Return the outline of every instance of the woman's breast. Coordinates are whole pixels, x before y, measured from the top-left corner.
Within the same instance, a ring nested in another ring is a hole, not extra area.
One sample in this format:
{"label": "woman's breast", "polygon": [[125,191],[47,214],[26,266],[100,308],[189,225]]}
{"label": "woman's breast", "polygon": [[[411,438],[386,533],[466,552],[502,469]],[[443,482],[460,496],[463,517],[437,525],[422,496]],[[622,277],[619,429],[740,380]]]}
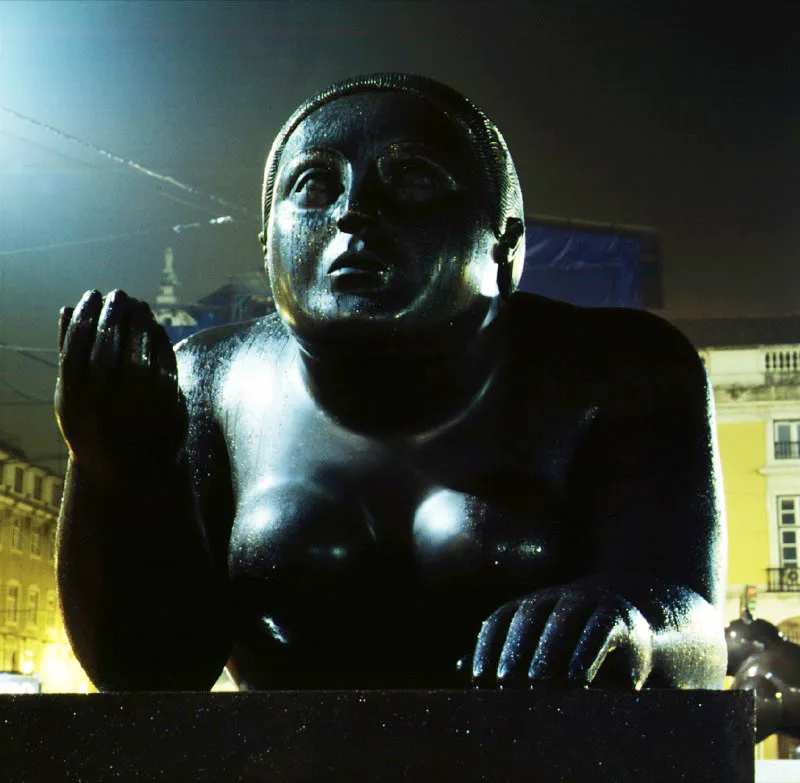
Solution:
{"label": "woman's breast", "polygon": [[309,582],[322,583],[345,578],[374,559],[377,553],[377,539],[374,524],[369,512],[357,499],[328,489],[311,480],[286,480],[273,483],[246,498],[238,509],[232,532],[229,554],[231,576],[275,582],[297,590]]}
{"label": "woman's breast", "polygon": [[511,486],[508,480],[471,482],[471,488],[419,487],[398,479],[366,482],[360,486],[298,478],[273,482],[247,498],[238,511],[232,533],[229,558],[231,576],[261,583],[263,592],[294,601],[316,591],[314,602],[361,593],[373,595],[449,592],[455,590],[512,597],[560,579],[574,563],[568,538],[569,526],[557,505],[543,493]]}
{"label": "woman's breast", "polygon": [[359,493],[343,482],[325,483],[299,477],[269,484],[240,506],[232,532],[229,561],[239,619],[237,664],[247,682],[258,683],[268,670],[270,683],[288,687],[309,684],[309,670],[318,673],[317,684],[362,687],[367,673],[385,686],[402,672],[415,687],[443,686],[457,676],[454,662],[471,651],[482,622],[504,602],[563,577],[567,552],[566,526],[548,512],[513,498],[499,502],[491,491],[463,491],[431,485],[423,491],[398,477],[380,482],[364,482]]}
{"label": "woman's breast", "polygon": [[576,558],[571,558],[565,513],[544,494],[537,496],[528,491],[510,490],[504,480],[505,494],[501,495],[491,491],[476,493],[440,487],[433,487],[416,510],[413,522],[413,557],[422,580],[438,589],[503,595],[510,598],[565,578]]}

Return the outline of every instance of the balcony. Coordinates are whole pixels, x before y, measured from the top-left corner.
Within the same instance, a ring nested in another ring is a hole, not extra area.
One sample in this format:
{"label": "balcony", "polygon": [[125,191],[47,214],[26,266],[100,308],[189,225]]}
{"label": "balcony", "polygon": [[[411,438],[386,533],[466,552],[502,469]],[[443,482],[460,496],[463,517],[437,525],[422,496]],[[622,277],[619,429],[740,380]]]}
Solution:
{"label": "balcony", "polygon": [[800,441],[775,441],[775,459],[800,459]]}
{"label": "balcony", "polygon": [[800,353],[795,347],[794,351],[790,349],[778,350],[771,350],[766,352],[764,357],[766,374],[776,376],[776,380],[779,376],[796,375],[800,370]]}
{"label": "balcony", "polygon": [[800,382],[800,343],[763,346],[723,348],[706,348],[699,351],[715,393],[726,402],[734,402],[783,399],[796,399]]}
{"label": "balcony", "polygon": [[796,566],[787,566],[779,568],[767,568],[767,592],[776,592],[780,593],[793,592],[800,593],[800,567]]}

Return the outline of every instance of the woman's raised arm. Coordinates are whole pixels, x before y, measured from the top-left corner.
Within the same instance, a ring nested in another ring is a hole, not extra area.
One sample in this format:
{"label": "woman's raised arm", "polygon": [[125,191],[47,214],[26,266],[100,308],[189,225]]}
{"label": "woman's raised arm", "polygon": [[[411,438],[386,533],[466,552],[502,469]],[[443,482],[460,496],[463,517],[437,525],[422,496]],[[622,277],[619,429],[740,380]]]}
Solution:
{"label": "woman's raised arm", "polygon": [[[231,637],[224,558],[211,543],[200,497],[206,488],[192,486],[198,460],[205,462],[205,474],[225,472],[224,453],[207,437],[202,450],[187,450],[187,431],[211,424],[192,420],[178,381],[175,354],[162,327],[156,323],[147,305],[115,290],[104,299],[97,291],[87,292],[74,310],[62,310],[59,372],[55,397],[56,417],[71,454],[59,524],[57,570],[64,620],[75,652],[91,680],[102,690],[198,689],[211,687],[227,659]],[[214,514],[225,516],[231,504],[220,503]]]}

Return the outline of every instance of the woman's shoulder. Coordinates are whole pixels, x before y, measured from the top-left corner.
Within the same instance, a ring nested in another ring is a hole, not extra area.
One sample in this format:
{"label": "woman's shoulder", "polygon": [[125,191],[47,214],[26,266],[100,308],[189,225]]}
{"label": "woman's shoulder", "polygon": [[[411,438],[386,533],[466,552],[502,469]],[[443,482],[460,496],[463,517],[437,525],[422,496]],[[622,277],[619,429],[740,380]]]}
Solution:
{"label": "woman's shoulder", "polygon": [[246,358],[268,361],[286,346],[291,338],[276,312],[263,317],[243,322],[212,327],[198,332],[181,341],[175,347],[181,386],[186,393],[198,385],[208,390],[214,387],[221,376],[226,374],[232,364]]}
{"label": "woman's shoulder", "polygon": [[696,350],[689,341],[677,328],[661,317],[646,311],[627,308],[598,308],[577,306],[532,294],[516,293],[511,300],[511,339],[519,347],[538,347],[550,353],[557,353],[563,358],[570,357],[576,361],[613,367],[637,368],[643,370],[675,364],[690,369],[702,369],[702,363]]}
{"label": "woman's shoulder", "polygon": [[282,342],[288,339],[288,334],[276,312],[262,317],[242,322],[213,326],[197,332],[178,343],[175,347],[176,354],[197,357],[229,358],[256,341],[266,346]]}

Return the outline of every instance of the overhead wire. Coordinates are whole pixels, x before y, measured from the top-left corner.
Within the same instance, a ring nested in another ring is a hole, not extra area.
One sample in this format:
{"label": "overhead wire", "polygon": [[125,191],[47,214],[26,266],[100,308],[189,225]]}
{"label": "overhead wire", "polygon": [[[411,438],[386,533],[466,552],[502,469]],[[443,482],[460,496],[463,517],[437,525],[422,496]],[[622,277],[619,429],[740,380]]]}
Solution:
{"label": "overhead wire", "polygon": [[129,159],[128,160],[86,140],[3,105],[0,109],[16,118],[41,128],[51,133],[89,149],[105,158],[135,171],[139,173],[170,185],[193,195],[206,198],[241,214],[249,216],[253,215],[251,210],[219,197],[214,194],[183,182],[170,175],[160,173],[137,162]]}
{"label": "overhead wire", "polygon": [[[55,148],[10,132],[4,128],[0,128],[0,134],[9,138],[75,164],[72,168],[64,168],[63,171],[81,171],[100,172],[109,171],[107,167],[101,168]],[[167,192],[161,184],[153,184],[155,191],[159,196],[194,209],[207,212],[210,205],[202,205]]]}
{"label": "overhead wire", "polygon": [[[130,159],[126,159],[84,139],[5,106],[1,106],[2,111],[10,115],[59,137],[88,149],[106,159],[166,185],[174,187],[186,193],[209,200],[247,217],[256,217],[250,210],[199,188],[187,184],[170,175],[163,174]],[[29,253],[83,246],[157,233],[167,230],[179,234],[186,230],[208,226],[217,226],[237,222],[232,215],[225,214],[205,220],[172,225],[169,229],[163,227],[142,229],[134,231],[73,240],[68,240],[4,250],[0,250],[0,259]],[[24,399],[10,402],[0,402],[0,406],[33,405],[52,405],[52,400],[31,395],[5,378],[0,378],[0,383]],[[0,343],[0,350],[8,350],[52,368],[58,367],[55,363],[35,354],[52,350],[11,345]],[[24,142],[70,161],[76,165],[90,169],[95,167],[67,154],[9,132],[3,128],[2,133],[7,136]],[[159,194],[174,201],[196,209],[207,209],[202,206],[168,193],[159,187]]]}
{"label": "overhead wire", "polygon": [[26,392],[15,384],[10,381],[6,378],[0,376],[0,384],[4,385],[23,398],[31,404],[47,404],[52,405],[53,403],[52,399],[48,399],[31,395]]}
{"label": "overhead wire", "polygon": [[[185,183],[170,175],[161,173],[132,160],[128,160],[84,139],[5,106],[1,106],[2,111],[21,120],[43,129],[50,133],[86,148],[108,160],[162,183],[179,189],[196,197],[207,199],[250,218],[258,218],[252,211],[209,192]],[[205,221],[196,221],[173,225],[169,227],[153,227],[133,231],[72,240],[67,240],[3,250],[0,250],[0,258],[10,257],[23,254],[109,242],[171,230],[174,233],[179,234],[188,229],[229,224],[237,222],[232,215],[223,215],[213,217]],[[3,129],[0,133],[49,152],[79,165],[90,169],[94,167],[71,156],[15,134]],[[159,195],[195,209],[208,209],[201,205],[178,197],[158,188]]]}
{"label": "overhead wire", "polygon": [[210,225],[222,225],[236,222],[232,216],[225,215],[212,218],[206,221],[198,221],[182,224],[177,224],[170,227],[143,229],[131,232],[57,242],[6,250],[0,250],[0,257],[9,257],[29,253],[114,241],[132,237],[164,232],[170,229],[173,233],[180,234],[185,230]]}

